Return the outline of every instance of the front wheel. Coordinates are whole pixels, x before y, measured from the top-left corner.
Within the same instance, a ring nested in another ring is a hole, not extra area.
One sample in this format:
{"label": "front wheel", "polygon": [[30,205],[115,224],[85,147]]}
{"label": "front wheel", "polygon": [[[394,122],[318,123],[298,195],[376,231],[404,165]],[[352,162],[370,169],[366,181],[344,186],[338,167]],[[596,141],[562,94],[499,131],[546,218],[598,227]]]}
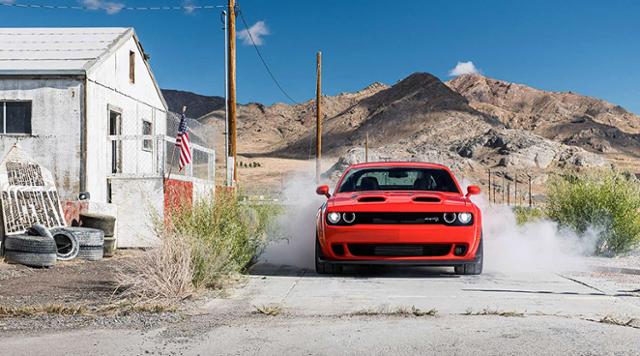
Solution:
{"label": "front wheel", "polygon": [[483,267],[483,240],[481,239],[476,256],[479,257],[477,261],[472,263],[465,264],[460,266],[455,266],[454,269],[456,274],[463,275],[478,275],[482,273]]}
{"label": "front wheel", "polygon": [[316,236],[315,251],[315,267],[316,273],[321,274],[337,274],[342,272],[342,266],[336,265],[322,261],[322,256],[323,258],[321,247],[318,239]]}

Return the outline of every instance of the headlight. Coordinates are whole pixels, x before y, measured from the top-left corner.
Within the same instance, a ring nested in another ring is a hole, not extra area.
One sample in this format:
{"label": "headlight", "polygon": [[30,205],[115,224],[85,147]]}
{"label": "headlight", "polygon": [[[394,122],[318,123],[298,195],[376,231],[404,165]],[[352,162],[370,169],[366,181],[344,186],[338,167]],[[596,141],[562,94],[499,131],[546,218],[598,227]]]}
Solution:
{"label": "headlight", "polygon": [[448,224],[451,224],[455,222],[456,217],[456,213],[444,213],[443,216],[444,221]]}
{"label": "headlight", "polygon": [[351,213],[353,212],[349,213],[343,213],[342,218],[345,223],[350,224],[354,222],[356,217],[355,213]]}
{"label": "headlight", "polygon": [[458,214],[458,219],[460,223],[465,224],[465,225],[470,223],[472,219],[472,214],[470,213],[464,212]]}
{"label": "headlight", "polygon": [[327,220],[332,224],[336,224],[340,221],[341,217],[340,213],[334,212],[330,212],[327,216]]}

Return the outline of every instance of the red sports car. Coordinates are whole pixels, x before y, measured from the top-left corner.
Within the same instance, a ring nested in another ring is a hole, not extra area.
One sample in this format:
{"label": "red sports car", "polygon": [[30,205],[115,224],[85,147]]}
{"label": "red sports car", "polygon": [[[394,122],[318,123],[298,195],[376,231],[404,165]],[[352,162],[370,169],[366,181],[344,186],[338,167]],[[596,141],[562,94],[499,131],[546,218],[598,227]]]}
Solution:
{"label": "red sports car", "polygon": [[469,186],[465,196],[449,168],[436,164],[408,162],[382,162],[351,165],[342,176],[333,195],[329,191],[329,187],[324,185],[317,188],[317,193],[329,198],[317,213],[315,265],[317,273],[324,274],[339,273],[344,265],[352,264],[361,265],[403,265],[454,266],[456,274],[481,274],[483,264],[482,227],[481,211],[470,199],[471,195],[480,193],[478,186]]}

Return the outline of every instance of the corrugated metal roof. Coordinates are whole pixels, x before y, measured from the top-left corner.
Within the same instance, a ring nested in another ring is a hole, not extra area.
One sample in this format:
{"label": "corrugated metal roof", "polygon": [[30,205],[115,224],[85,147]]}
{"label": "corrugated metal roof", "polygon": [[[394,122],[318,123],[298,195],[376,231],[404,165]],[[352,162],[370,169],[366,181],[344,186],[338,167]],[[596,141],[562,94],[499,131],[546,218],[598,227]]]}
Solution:
{"label": "corrugated metal roof", "polygon": [[112,47],[125,35],[132,29],[126,28],[0,28],[0,74],[82,74],[103,55],[107,54]]}

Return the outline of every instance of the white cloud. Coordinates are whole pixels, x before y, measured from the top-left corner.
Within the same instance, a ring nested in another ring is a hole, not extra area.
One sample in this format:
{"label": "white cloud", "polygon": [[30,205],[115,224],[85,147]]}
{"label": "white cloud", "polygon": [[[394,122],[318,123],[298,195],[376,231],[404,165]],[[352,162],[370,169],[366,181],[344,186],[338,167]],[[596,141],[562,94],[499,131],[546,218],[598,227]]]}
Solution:
{"label": "white cloud", "polygon": [[120,12],[124,8],[125,4],[121,2],[100,0],[80,0],[81,4],[86,7],[90,10],[104,10],[108,14],[112,15]]}
{"label": "white cloud", "polygon": [[252,44],[251,37],[257,46],[264,44],[263,37],[270,34],[269,29],[264,21],[258,21],[248,29],[242,30],[238,32],[237,37],[243,41],[243,44],[249,45]]}
{"label": "white cloud", "polygon": [[192,14],[195,10],[195,6],[196,6],[193,0],[183,0],[182,5],[186,14]]}
{"label": "white cloud", "polygon": [[449,76],[458,76],[466,74],[481,74],[481,71],[477,68],[476,67],[472,61],[467,61],[469,62],[458,62],[456,66],[448,72]]}

